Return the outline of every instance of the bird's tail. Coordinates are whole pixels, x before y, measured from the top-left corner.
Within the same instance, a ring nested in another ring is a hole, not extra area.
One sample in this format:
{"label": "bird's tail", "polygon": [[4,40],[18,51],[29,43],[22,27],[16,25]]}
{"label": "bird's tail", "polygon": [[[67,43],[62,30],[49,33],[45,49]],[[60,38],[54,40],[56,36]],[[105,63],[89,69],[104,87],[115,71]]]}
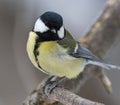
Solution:
{"label": "bird's tail", "polygon": [[88,64],[90,64],[98,66],[108,70],[113,69],[120,70],[120,66],[118,66],[106,63],[97,61],[88,60],[87,63]]}

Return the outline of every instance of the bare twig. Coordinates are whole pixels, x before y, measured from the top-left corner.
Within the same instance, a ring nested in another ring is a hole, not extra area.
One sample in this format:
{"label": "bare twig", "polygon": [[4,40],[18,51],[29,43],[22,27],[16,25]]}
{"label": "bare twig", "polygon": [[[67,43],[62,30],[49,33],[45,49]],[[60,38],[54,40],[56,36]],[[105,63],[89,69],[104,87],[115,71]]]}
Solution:
{"label": "bare twig", "polygon": [[109,79],[104,73],[104,72],[101,71],[99,75],[100,76],[98,76],[102,83],[108,93],[112,93],[112,88],[111,83]]}
{"label": "bare twig", "polygon": [[[103,57],[107,51],[118,37],[120,37],[120,28],[119,30],[120,24],[120,0],[109,0],[107,4],[105,9],[100,17],[87,34],[86,36],[81,39],[81,43],[82,43],[87,47],[93,52],[100,57]],[[84,105],[101,105],[98,103],[94,103],[96,102],[89,101],[80,97],[78,98],[73,98],[72,96],[79,97],[74,94],[66,90],[64,90],[60,88],[55,88],[51,94],[51,95],[47,97],[41,93],[41,83],[40,85],[36,91],[29,95],[24,104],[25,105],[52,105],[57,101],[58,101],[64,104],[71,105],[80,105],[78,104],[72,104],[79,101],[80,103],[84,101],[85,104],[81,104]],[[98,68],[92,66],[83,71],[84,72],[76,79],[65,82],[65,86],[70,89],[77,93],[79,92],[80,88],[89,78],[94,77],[98,77],[101,81],[106,90],[110,93],[112,92],[111,84],[108,78],[103,71]],[[74,86],[76,87],[71,87]],[[67,97],[66,95],[67,93]],[[72,95],[71,97],[71,93]],[[69,102],[70,100],[70,104]],[[87,103],[88,102],[90,103]],[[90,104],[91,103],[93,104]]]}

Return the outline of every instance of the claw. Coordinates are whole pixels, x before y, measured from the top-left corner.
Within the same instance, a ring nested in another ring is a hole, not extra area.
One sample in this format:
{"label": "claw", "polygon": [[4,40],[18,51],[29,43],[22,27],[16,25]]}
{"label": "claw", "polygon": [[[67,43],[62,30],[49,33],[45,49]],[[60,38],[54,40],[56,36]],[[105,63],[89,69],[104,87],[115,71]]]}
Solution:
{"label": "claw", "polygon": [[[58,87],[60,84],[65,78],[66,77],[59,77],[51,76],[51,77],[48,78],[43,88],[43,93],[47,95],[47,96],[51,94],[55,87]],[[53,79],[55,77],[54,81]]]}

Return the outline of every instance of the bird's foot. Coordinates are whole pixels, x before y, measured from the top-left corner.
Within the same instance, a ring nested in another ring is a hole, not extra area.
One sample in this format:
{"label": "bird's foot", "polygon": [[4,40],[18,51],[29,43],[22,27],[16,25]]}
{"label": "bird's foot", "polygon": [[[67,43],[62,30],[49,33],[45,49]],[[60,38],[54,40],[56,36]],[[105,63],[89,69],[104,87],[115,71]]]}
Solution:
{"label": "bird's foot", "polygon": [[61,85],[61,82],[66,78],[64,77],[60,77],[52,76],[48,78],[44,86],[43,85],[43,90],[44,94],[48,95],[47,96],[51,94],[54,89],[54,88],[58,87],[62,87],[63,89],[63,85]]}

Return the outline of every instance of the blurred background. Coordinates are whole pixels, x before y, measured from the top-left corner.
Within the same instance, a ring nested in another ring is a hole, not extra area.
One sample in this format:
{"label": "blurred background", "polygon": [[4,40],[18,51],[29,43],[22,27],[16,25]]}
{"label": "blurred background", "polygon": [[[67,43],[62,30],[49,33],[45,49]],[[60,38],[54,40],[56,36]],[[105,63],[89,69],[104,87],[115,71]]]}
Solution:
{"label": "blurred background", "polygon": [[[28,58],[26,51],[26,43],[29,31],[31,30],[36,19],[43,13],[47,11],[54,11],[59,13],[63,16],[64,20],[64,26],[73,34],[75,39],[79,39],[84,36],[84,35],[88,30],[90,27],[100,15],[105,6],[106,0],[0,0],[0,105],[21,105],[23,100],[24,100],[33,89],[35,89],[38,84],[41,80],[47,76],[40,71],[36,70]],[[106,71],[106,73],[112,82],[113,92],[111,95],[107,94],[100,82],[100,81],[96,79],[92,79],[90,80],[82,87],[81,92],[81,96],[92,100],[105,103],[107,105],[120,105],[120,71]],[[104,59],[109,62],[113,64],[120,65],[120,56],[118,56],[120,53],[120,39],[118,39],[113,45],[111,49],[109,50]]]}

